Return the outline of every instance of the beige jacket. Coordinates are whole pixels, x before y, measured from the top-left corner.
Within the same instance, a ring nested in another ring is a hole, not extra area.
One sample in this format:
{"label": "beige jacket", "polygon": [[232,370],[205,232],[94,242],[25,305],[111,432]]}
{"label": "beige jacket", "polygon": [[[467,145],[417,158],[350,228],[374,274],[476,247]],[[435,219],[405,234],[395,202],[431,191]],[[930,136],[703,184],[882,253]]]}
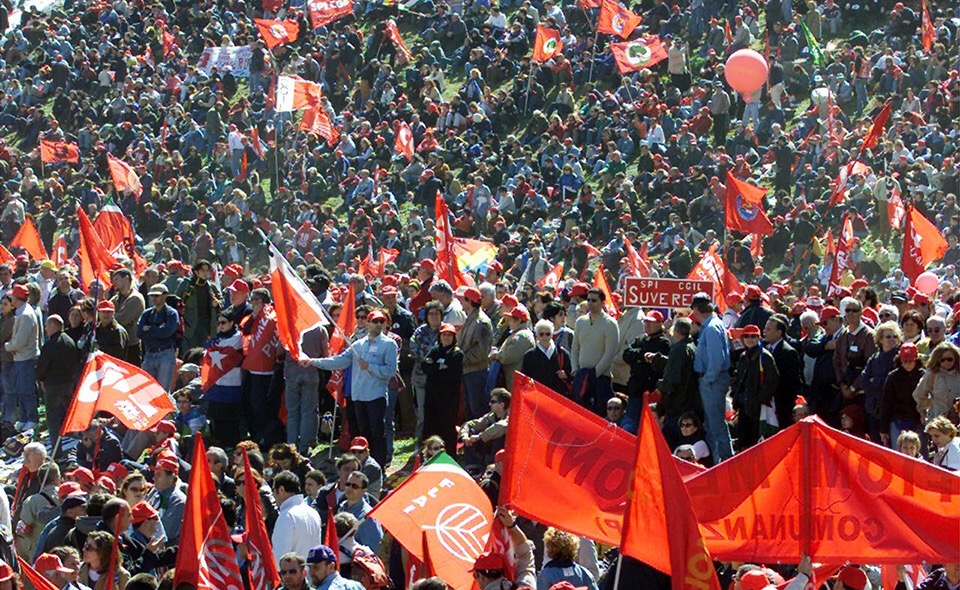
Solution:
{"label": "beige jacket", "polygon": [[463,368],[464,374],[487,369],[490,363],[489,356],[491,349],[493,337],[493,329],[490,319],[482,310],[476,309],[467,316],[457,336],[457,344],[464,353]]}

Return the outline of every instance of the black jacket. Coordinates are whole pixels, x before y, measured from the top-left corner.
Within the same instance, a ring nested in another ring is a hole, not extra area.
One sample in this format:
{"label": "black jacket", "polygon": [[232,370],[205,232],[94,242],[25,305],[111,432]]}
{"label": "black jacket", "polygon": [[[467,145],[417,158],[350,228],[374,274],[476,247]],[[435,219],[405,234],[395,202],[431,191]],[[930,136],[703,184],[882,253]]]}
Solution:
{"label": "black jacket", "polygon": [[426,396],[451,396],[458,393],[463,374],[463,352],[455,345],[448,347],[444,347],[438,342],[428,352],[426,357],[420,365],[426,376]]}
{"label": "black jacket", "polygon": [[657,386],[657,382],[663,374],[651,363],[646,361],[645,356],[647,352],[663,355],[668,355],[671,346],[669,341],[662,331],[651,335],[644,335],[636,339],[633,344],[623,352],[623,360],[631,367],[631,371],[627,386],[628,396],[642,396],[645,391],[653,391]]}
{"label": "black jacket", "polygon": [[[569,352],[561,347],[555,345],[555,353],[548,359],[542,350],[536,345],[524,354],[521,371],[525,375],[548,387],[554,391],[566,397],[570,397],[571,375],[571,364]],[[562,380],[556,373],[562,369],[568,377]]]}
{"label": "black jacket", "polygon": [[757,326],[762,331],[770,318],[773,314],[772,310],[762,306],[762,301],[751,301],[743,310],[736,326],[738,328],[743,328],[749,325]]}
{"label": "black jacket", "polygon": [[761,405],[770,403],[773,399],[778,386],[779,376],[776,364],[770,352],[757,346],[751,349],[744,350],[738,358],[734,375],[734,380],[731,392],[735,409],[754,419],[759,419]]}
{"label": "black jacket", "polygon": [[797,351],[785,339],[780,342],[772,353],[779,376],[774,396],[776,403],[776,414],[781,428],[785,428],[792,423],[792,411],[795,404],[796,397],[800,392],[802,382],[800,357]]}
{"label": "black jacket", "polygon": [[67,384],[74,382],[80,357],[76,343],[62,331],[48,339],[41,349],[36,368],[36,380],[46,383]]}
{"label": "black jacket", "polygon": [[119,439],[110,429],[102,428],[99,444],[95,441],[90,447],[86,447],[82,442],[76,446],[76,460],[78,465],[93,470],[105,471],[111,463],[119,462],[123,459],[123,455]]}
{"label": "black jacket", "polygon": [[904,419],[913,421],[919,426],[921,419],[917,409],[917,404],[913,397],[913,393],[924,374],[924,370],[918,362],[913,371],[906,371],[902,366],[898,366],[888,374],[884,384],[880,408],[881,432],[889,432],[891,421]]}
{"label": "black jacket", "polygon": [[686,412],[692,411],[702,415],[702,403],[699,395],[698,382],[693,366],[696,349],[692,339],[688,336],[672,345],[665,360],[661,357],[657,357],[654,361],[655,365],[663,364],[662,371],[663,377],[657,382],[656,387],[662,394],[662,398],[657,410],[669,417],[679,416]]}

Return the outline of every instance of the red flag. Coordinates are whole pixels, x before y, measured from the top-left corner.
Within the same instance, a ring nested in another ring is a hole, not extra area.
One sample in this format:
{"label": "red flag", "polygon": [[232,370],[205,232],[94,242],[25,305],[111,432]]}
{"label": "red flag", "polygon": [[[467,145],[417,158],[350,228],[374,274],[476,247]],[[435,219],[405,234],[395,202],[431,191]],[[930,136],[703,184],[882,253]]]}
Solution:
{"label": "red flag", "polygon": [[343,303],[337,322],[337,326],[330,340],[329,349],[332,356],[341,353],[349,344],[349,339],[356,329],[355,306],[355,300],[356,296],[352,282],[348,286],[348,291]]}
{"label": "red flag", "polygon": [[[638,253],[629,239],[624,236],[624,244],[632,276],[644,277],[648,277],[652,274],[648,261],[639,253]],[[644,252],[647,248],[646,242],[644,242]]]}
{"label": "red flag", "polygon": [[299,26],[297,22],[293,20],[285,20],[281,21],[277,20],[253,19],[268,48],[272,49],[276,46],[296,41],[299,31]]}
{"label": "red flag", "polygon": [[887,199],[887,208],[888,220],[891,228],[896,229],[901,229],[906,213],[905,207],[899,192],[894,185]]}
{"label": "red flag", "polygon": [[[927,574],[922,565],[918,563],[917,564],[905,565],[905,578],[904,585],[907,590],[913,590],[919,586]],[[900,580],[896,565],[881,565],[881,585],[884,589],[888,588],[892,589],[896,589]]]}
{"label": "red flag", "polygon": [[436,221],[435,225],[436,237],[436,255],[435,264],[437,277],[446,280],[455,290],[463,285],[472,286],[472,282],[465,277],[460,270],[454,247],[454,240],[449,224],[449,213],[447,204],[438,190],[436,197]]}
{"label": "red flag", "polygon": [[688,493],[658,424],[644,400],[636,451],[636,458],[627,499],[620,550],[622,554],[632,557],[670,576],[673,590],[684,590],[688,588],[705,588],[720,590],[720,585],[713,566],[713,562],[698,528],[697,517],[693,510]]}
{"label": "red flag", "polygon": [[119,549],[119,527],[120,515],[118,514],[115,519],[113,539],[108,567],[105,575],[106,579],[105,590],[113,590],[115,583],[115,579],[117,570]]}
{"label": "red flag", "polygon": [[41,161],[45,163],[62,162],[79,163],[80,154],[79,149],[77,144],[60,141],[55,141],[41,140],[40,147]]}
{"label": "red flag", "polygon": [[654,36],[633,41],[618,43],[612,43],[610,47],[620,73],[623,74],[648,68],[668,58],[667,53],[658,37]]}
{"label": "red flag", "polygon": [[275,107],[278,112],[287,112],[305,109],[319,105],[322,92],[320,85],[296,76],[280,75],[277,79],[274,95],[275,101]]}
{"label": "red flag", "polygon": [[922,46],[925,53],[931,53],[932,48],[936,38],[936,34],[928,7],[926,0],[921,0],[921,20]]}
{"label": "red flag", "polygon": [[310,14],[310,18],[314,29],[319,28],[353,13],[353,0],[308,0],[308,9]]}
{"label": "red flag", "polygon": [[[501,483],[500,503],[510,506],[520,514],[549,526],[556,526],[577,535],[587,537],[608,545],[619,545],[626,503],[629,475],[633,468],[636,445],[635,437],[545,386],[518,372],[515,377],[510,413],[510,434],[507,438]],[[687,478],[704,470],[702,466],[676,459],[682,477]]]}
{"label": "red flag", "polygon": [[559,31],[539,24],[537,27],[532,59],[540,63],[550,60],[562,51],[563,45]]}
{"label": "red flag", "polygon": [[215,385],[239,387],[239,372],[234,373],[236,380],[230,383],[229,379],[220,382],[222,378],[238,367],[243,362],[242,341],[242,336],[235,337],[213,344],[208,345],[203,355],[200,374],[202,391],[206,392]]}
{"label": "red flag", "polygon": [[540,290],[548,288],[554,288],[559,284],[562,279],[564,267],[563,261],[561,261],[553,266],[536,284],[536,288]]}
{"label": "red flag", "polygon": [[763,236],[755,233],[751,235],[750,250],[751,254],[755,260],[761,258],[763,255],[763,242],[762,244]]}
{"label": "red flag", "polygon": [[870,129],[864,139],[859,152],[858,159],[865,150],[875,148],[879,139],[883,135],[885,126],[890,117],[892,106],[892,102],[887,102],[873,122]]}
{"label": "red flag", "polygon": [[334,552],[338,569],[340,564],[340,559],[339,540],[336,528],[333,507],[327,507],[326,526],[324,532],[324,544],[331,548]]}
{"label": "red flag", "polygon": [[110,283],[110,270],[120,265],[103,244],[99,236],[88,217],[81,207],[78,207],[79,244],[78,253],[80,260],[80,276],[83,288],[87,293],[94,281],[99,281],[105,290]]}
{"label": "red flag", "polygon": [[579,5],[583,10],[587,10],[593,8],[601,8],[601,0],[579,0]]}
{"label": "red flag", "polygon": [[58,237],[54,244],[54,249],[52,259],[55,264],[58,268],[66,264],[69,260],[68,250],[65,238],[61,233]]}
{"label": "red flag", "polygon": [[276,563],[262,508],[259,491],[253,483],[254,479],[246,447],[242,449],[244,468],[244,480],[250,484],[244,486],[245,521],[244,525],[249,567],[250,586],[251,590],[271,590],[280,584],[280,576],[277,570]]}
{"label": "red flag", "polygon": [[135,366],[95,350],[88,357],[72,401],[61,429],[61,434],[80,432],[88,428],[95,414],[99,412],[106,412],[118,418],[127,428],[135,430],[149,430],[176,409],[165,390],[150,374]]}
{"label": "red flag", "polygon": [[162,45],[162,51],[163,57],[167,57],[176,47],[176,41],[174,35],[167,30],[164,21],[160,19],[159,23],[161,31]]}
{"label": "red flag", "polygon": [[7,248],[0,244],[0,263],[15,264],[16,258],[11,254]]}
{"label": "red flag", "polygon": [[842,220],[841,229],[836,245],[836,253],[834,259],[827,291],[827,298],[833,298],[841,287],[840,282],[845,271],[853,268],[854,264],[851,259],[850,254],[852,243],[854,237],[852,223],[849,213],[845,213]]}
{"label": "red flag", "polygon": [[326,312],[308,287],[275,248],[271,248],[271,289],[274,301],[273,305],[277,318],[277,332],[281,343],[292,358],[302,360],[308,357],[301,352],[302,334],[318,327],[325,327],[331,323]]}
{"label": "red flag", "polygon": [[134,194],[139,199],[142,193],[142,187],[139,178],[132,168],[125,162],[108,154],[107,156],[108,166],[112,177],[115,190],[119,193],[128,190]]}
{"label": "red flag", "polygon": [[870,173],[870,168],[858,160],[852,160],[840,169],[833,192],[831,195],[829,206],[832,207],[842,202],[845,197],[847,185],[847,181],[851,175],[866,175]]}
{"label": "red flag", "polygon": [[15,235],[10,243],[10,247],[18,247],[24,249],[34,260],[41,261],[48,258],[45,248],[34,223],[30,216],[26,216],[23,223]]}
{"label": "red flag", "polygon": [[402,53],[403,53],[407,60],[412,60],[413,56],[402,38],[395,22],[393,19],[388,19],[385,26],[385,31],[387,36]]}
{"label": "red flag", "polygon": [[594,277],[594,286],[602,291],[605,296],[604,307],[608,314],[615,318],[619,318],[621,312],[613,299],[612,293],[605,275],[603,264],[601,262],[596,271]]}
{"label": "red flag", "polygon": [[186,584],[200,590],[240,589],[244,587],[236,560],[236,555],[224,517],[217,490],[206,455],[206,450],[202,437],[194,437],[194,453],[180,538],[175,572],[174,587]]}
{"label": "red flag", "polygon": [[714,301],[719,311],[722,315],[726,309],[725,294],[736,291],[742,293],[744,288],[734,274],[730,272],[722,258],[717,254],[717,245],[713,245],[703,255],[701,259],[689,274],[687,279],[710,281],[714,283],[713,293]]}
{"label": "red flag", "polygon": [[773,232],[773,226],[763,209],[763,200],[766,190],[735,178],[728,170],[725,194],[726,198],[725,211],[726,228],[744,233],[751,233],[770,236]]}
{"label": "red flag", "polygon": [[18,555],[16,557],[19,564],[21,573],[32,585],[37,590],[60,590],[59,588],[37,571],[26,561]]}
{"label": "red flag", "polygon": [[617,35],[624,39],[629,38],[632,33],[636,28],[642,22],[642,18],[628,10],[614,0],[602,0],[597,26],[597,32],[606,34]]}
{"label": "red flag", "polygon": [[501,555],[505,565],[504,574],[507,579],[514,579],[516,565],[515,546],[509,531],[498,518],[494,518],[491,527],[485,548],[485,553]]}
{"label": "red flag", "polygon": [[324,138],[331,147],[337,144],[340,134],[330,120],[328,115],[322,106],[318,106],[305,108],[299,129],[306,131],[315,133]]}
{"label": "red flag", "polygon": [[601,256],[601,251],[584,239],[584,246],[587,251],[588,258],[592,258]]}
{"label": "red flag", "polygon": [[826,252],[835,255],[836,253],[836,244],[832,232],[832,230],[828,230],[825,235],[826,243]]}
{"label": "red flag", "polygon": [[913,282],[926,269],[927,265],[943,256],[948,248],[948,244],[937,227],[912,206],[908,206],[907,211],[901,262],[901,267],[905,275]]}
{"label": "red flag", "polygon": [[415,149],[413,135],[409,125],[404,121],[400,121],[397,127],[396,137],[394,149],[395,153],[402,154],[406,157],[408,161],[412,161]]}
{"label": "red flag", "polygon": [[423,562],[425,558],[423,547],[426,533],[429,557],[437,574],[455,590],[471,590],[474,580],[469,570],[484,548],[484,540],[489,533],[493,514],[489,499],[476,482],[447,453],[439,453],[372,509],[366,516],[377,521],[412,555]]}
{"label": "red flag", "polygon": [[135,270],[138,275],[145,271],[148,265],[146,259],[141,256],[136,248],[136,236],[129,220],[123,213],[112,201],[108,201],[99,211],[93,225],[103,244],[115,259],[121,256],[131,259],[134,263]]}

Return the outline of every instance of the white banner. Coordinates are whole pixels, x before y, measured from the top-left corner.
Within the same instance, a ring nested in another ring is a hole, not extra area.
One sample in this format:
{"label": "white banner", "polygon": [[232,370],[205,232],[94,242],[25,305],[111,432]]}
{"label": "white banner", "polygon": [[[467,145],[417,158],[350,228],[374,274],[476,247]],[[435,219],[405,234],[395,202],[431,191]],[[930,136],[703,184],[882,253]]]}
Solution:
{"label": "white banner", "polygon": [[230,71],[235,77],[249,77],[249,66],[252,52],[249,46],[240,47],[208,47],[203,52],[197,65],[200,70],[209,75],[215,67],[219,72]]}

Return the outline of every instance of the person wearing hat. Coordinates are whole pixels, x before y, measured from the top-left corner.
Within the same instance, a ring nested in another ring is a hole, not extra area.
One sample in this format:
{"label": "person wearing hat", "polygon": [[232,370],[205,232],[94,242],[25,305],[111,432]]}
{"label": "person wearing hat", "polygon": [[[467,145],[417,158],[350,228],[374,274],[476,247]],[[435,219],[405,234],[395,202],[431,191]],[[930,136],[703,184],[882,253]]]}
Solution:
{"label": "person wearing hat", "polygon": [[36,378],[42,387],[51,448],[54,448],[74,393],[77,368],[81,359],[76,343],[63,331],[63,319],[57,315],[50,315],[44,325],[46,340],[40,352],[37,363]]}
{"label": "person wearing hat", "polygon": [[76,570],[65,567],[59,556],[51,553],[41,553],[37,558],[33,565],[33,569],[60,590],[78,590],[82,587],[76,585],[71,581],[71,577],[77,573]]}
{"label": "person wearing hat", "polygon": [[13,333],[9,341],[4,344],[5,351],[13,354],[13,377],[10,383],[12,387],[4,394],[3,419],[14,422],[18,432],[35,428],[39,421],[36,391],[36,366],[40,351],[39,346],[40,327],[36,310],[28,301],[30,291],[26,285],[17,283],[9,291],[15,310],[14,315]]}
{"label": "person wearing hat", "polygon": [[180,325],[180,317],[177,311],[166,303],[168,292],[166,285],[158,283],[151,287],[148,293],[152,306],[144,311],[137,323],[137,334],[142,343],[143,355],[142,369],[155,378],[169,392],[173,382],[176,360],[176,334]]}
{"label": "person wearing hat", "polygon": [[925,372],[920,362],[918,347],[912,343],[904,343],[899,346],[896,366],[889,373],[883,385],[882,396],[879,406],[880,424],[880,440],[884,445],[896,448],[900,434],[904,431],[918,432],[921,427],[921,419],[913,394]]}
{"label": "person wearing hat", "polygon": [[311,584],[319,590],[364,590],[364,586],[358,582],[341,577],[338,570],[338,559],[333,549],[326,545],[321,545],[311,549],[308,554],[306,560]]}
{"label": "person wearing hat", "polygon": [[136,366],[140,366],[142,359],[141,343],[137,333],[137,324],[145,309],[145,302],[143,296],[134,288],[133,275],[129,269],[122,268],[115,271],[111,276],[112,284],[115,294],[110,301],[114,307],[114,319],[127,333],[126,347],[120,358]]}
{"label": "person wearing hat", "polygon": [[179,537],[185,509],[186,497],[181,489],[179,476],[180,464],[175,454],[163,451],[152,466],[154,486],[145,498],[159,513],[168,542],[172,546],[177,544]]}
{"label": "person wearing hat", "polygon": [[230,303],[229,309],[233,315],[235,323],[239,324],[252,313],[252,308],[249,299],[251,289],[250,284],[242,278],[237,278],[226,288]]}
{"label": "person wearing hat", "polygon": [[38,304],[41,309],[46,309],[49,296],[56,286],[56,276],[57,266],[52,260],[46,259],[39,264],[38,272],[30,277],[31,282],[37,284],[40,290],[40,300]]}
{"label": "person wearing hat", "polygon": [[96,327],[94,334],[97,349],[111,356],[122,359],[126,353],[128,342],[128,335],[125,329],[115,320],[115,304],[109,300],[102,300],[97,303]]}
{"label": "person wearing hat", "polygon": [[375,309],[367,316],[367,335],[353,343],[336,357],[310,358],[299,362],[302,367],[314,367],[327,370],[351,368],[351,394],[357,417],[357,434],[366,438],[370,442],[371,453],[380,465],[386,467],[386,414],[388,387],[398,368],[398,347],[394,339],[382,334],[388,317],[381,311]]}
{"label": "person wearing hat", "polygon": [[487,380],[494,329],[491,319],[482,309],[482,296],[478,288],[470,287],[463,292],[462,305],[466,316],[456,339],[462,355],[462,366],[465,412],[468,419],[473,419],[483,415],[488,409],[489,396],[487,390]]}
{"label": "person wearing hat", "polygon": [[495,517],[499,519],[510,535],[514,551],[515,564],[514,569],[514,579],[510,580],[505,575],[506,566],[504,558],[500,553],[484,552],[477,557],[469,571],[473,573],[476,584],[481,590],[502,590],[506,588],[516,588],[524,586],[531,588],[537,588],[537,581],[532,552],[533,548],[533,542],[529,541],[517,525],[517,517],[510,510],[504,507],[497,507]]}
{"label": "person wearing hat", "polygon": [[460,405],[460,384],[464,381],[464,354],[457,344],[457,329],[453,325],[444,323],[439,328],[437,341],[422,360],[421,368],[426,377],[425,388],[423,437],[427,438],[436,434],[442,438],[447,449],[456,449],[456,431],[457,415]]}
{"label": "person wearing hat", "polygon": [[493,349],[490,355],[491,360],[499,362],[506,388],[512,390],[515,372],[521,368],[524,355],[536,346],[535,338],[530,326],[530,313],[524,305],[518,305],[505,317],[510,333],[498,349]]}
{"label": "person wearing hat", "polygon": [[79,487],[64,489],[64,483],[58,489],[58,496],[60,503],[60,514],[54,518],[44,527],[36,546],[36,552],[48,552],[54,548],[66,544],[69,533],[75,528],[78,519],[86,515],[86,505],[88,497]]}
{"label": "person wearing hat", "polygon": [[771,316],[773,315],[773,310],[763,305],[763,294],[759,286],[755,285],[747,285],[744,296],[747,302],[736,324],[736,328],[744,328],[748,325],[753,325],[762,330]]}
{"label": "person wearing hat", "polygon": [[780,375],[773,356],[768,350],[760,346],[761,332],[757,326],[749,325],[742,330],[741,338],[744,348],[737,360],[731,387],[731,395],[734,408],[737,412],[737,450],[744,450],[758,444],[761,434],[761,406],[772,406],[779,381]]}
{"label": "person wearing hat", "polygon": [[712,298],[706,293],[701,292],[694,295],[691,304],[691,319],[700,325],[700,332],[694,362],[694,369],[699,381],[699,388],[704,414],[704,426],[713,457],[718,461],[726,460],[733,455],[729,431],[725,420],[727,390],[729,386],[730,352],[729,340],[721,319],[716,313]]}
{"label": "person wearing hat", "polygon": [[252,290],[250,301],[252,312],[238,325],[243,335],[242,388],[244,410],[251,440],[264,441],[268,435],[268,430],[273,428],[279,411],[281,391],[277,388],[272,387],[279,344],[276,324],[277,318],[272,306],[272,298],[270,290],[262,287]]}
{"label": "person wearing hat", "polygon": [[370,450],[369,443],[364,437],[358,436],[351,440],[349,449],[356,457],[360,465],[359,470],[363,472],[368,478],[369,483],[368,494],[375,500],[379,499],[383,481],[383,471],[381,467],[370,455]]}
{"label": "person wearing hat", "polygon": [[630,378],[627,384],[628,401],[625,415],[622,425],[625,430],[634,434],[637,432],[644,393],[654,391],[658,381],[663,375],[663,363],[653,363],[657,356],[664,358],[670,352],[671,345],[663,330],[663,314],[659,311],[653,310],[645,313],[642,317],[644,334],[637,338],[623,353],[623,360],[631,366]]}

